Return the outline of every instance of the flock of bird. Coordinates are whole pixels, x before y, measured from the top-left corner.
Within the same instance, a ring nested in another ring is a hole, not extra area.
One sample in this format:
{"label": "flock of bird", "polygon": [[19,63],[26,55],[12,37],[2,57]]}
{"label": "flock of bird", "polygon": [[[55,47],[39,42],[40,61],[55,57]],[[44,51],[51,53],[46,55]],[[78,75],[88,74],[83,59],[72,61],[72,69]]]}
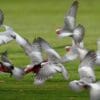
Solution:
{"label": "flock of bird", "polygon": [[[4,27],[5,29],[5,31],[4,32],[0,32],[0,45],[10,42],[13,40],[15,40],[17,44],[19,44],[25,52],[27,56],[28,56],[30,60],[30,64],[28,66],[27,64],[25,68],[20,68],[13,65],[13,64],[8,57],[7,52],[8,51],[3,52],[1,55],[0,68],[0,72],[9,73],[15,78],[17,79],[21,79],[27,74],[31,72],[35,74],[34,79],[34,84],[39,85],[43,84],[47,80],[50,78],[52,78],[54,74],[58,73],[57,72],[61,73],[63,77],[67,80],[69,79],[69,77],[67,69],[63,64],[67,62],[69,62],[78,58],[80,61],[79,67],[78,68],[78,72],[80,79],[78,80],[74,80],[70,82],[69,83],[69,87],[74,91],[79,92],[85,89],[89,89],[90,93],[90,100],[100,100],[100,82],[98,81],[96,81],[95,70],[94,72],[95,66],[96,65],[100,65],[100,40],[97,41],[97,51],[93,51],[85,48],[83,38],[84,40],[85,29],[83,25],[79,24],[76,23],[76,18],[78,6],[79,2],[76,0],[74,0],[69,10],[65,16],[64,19],[64,26],[61,28],[56,30],[57,35],[62,38],[65,37],[71,37],[72,39],[72,43],[70,46],[66,46],[66,52],[65,56],[61,57],[52,47],[46,40],[41,37],[38,37],[34,39],[33,43],[29,43],[29,41],[21,36],[13,30],[13,28],[9,26],[3,24],[4,19],[4,15],[2,10],[0,10],[0,27]],[[46,57],[43,56],[43,53],[47,54],[46,55]]]}

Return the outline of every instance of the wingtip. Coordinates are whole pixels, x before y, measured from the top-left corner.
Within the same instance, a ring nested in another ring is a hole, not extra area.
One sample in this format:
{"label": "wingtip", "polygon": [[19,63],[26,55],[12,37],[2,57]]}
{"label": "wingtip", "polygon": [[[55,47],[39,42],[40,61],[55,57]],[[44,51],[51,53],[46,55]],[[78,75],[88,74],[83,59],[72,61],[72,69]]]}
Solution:
{"label": "wingtip", "polygon": [[78,0],[74,0],[72,5],[78,5],[79,3],[79,1]]}
{"label": "wingtip", "polygon": [[81,24],[80,23],[77,27],[85,30],[85,27]]}
{"label": "wingtip", "polygon": [[41,38],[43,37],[39,37],[38,36],[37,41],[41,42],[45,41],[46,43],[45,39]]}
{"label": "wingtip", "polygon": [[41,37],[36,38],[39,40],[45,40]]}
{"label": "wingtip", "polygon": [[2,10],[0,8],[0,25],[2,25],[4,21],[4,14]]}

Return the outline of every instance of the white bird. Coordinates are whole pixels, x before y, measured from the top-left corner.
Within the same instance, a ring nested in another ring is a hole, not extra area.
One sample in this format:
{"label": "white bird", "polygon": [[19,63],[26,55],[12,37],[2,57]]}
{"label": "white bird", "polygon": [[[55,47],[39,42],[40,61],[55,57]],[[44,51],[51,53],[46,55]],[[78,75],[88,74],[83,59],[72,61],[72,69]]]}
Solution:
{"label": "white bird", "polygon": [[[24,70],[26,74],[30,72],[32,72],[36,73],[36,75],[34,79],[34,83],[40,85],[38,84],[43,84],[47,79],[57,72],[61,72],[65,78],[66,79],[68,79],[68,75],[66,74],[68,74],[66,70],[62,64],[57,62],[61,61],[60,60],[60,57],[58,53],[53,49],[51,47],[45,40],[39,37],[40,38],[34,39],[36,40],[32,43],[34,44],[30,44],[26,39],[22,38],[19,34],[15,33],[11,34],[11,35],[16,41],[24,50],[31,60],[32,61],[30,65],[27,65],[27,66]],[[48,59],[43,59],[41,50],[40,48],[44,49],[47,55],[48,55]],[[48,61],[45,61],[46,60]]]}
{"label": "white bird", "polygon": [[88,88],[90,96],[90,100],[100,100],[100,82],[99,81],[94,83],[89,83],[84,81],[78,80],[80,81],[75,80],[73,81],[71,81],[69,85],[71,89],[77,92],[79,92],[83,90],[87,90]]}
{"label": "white bird", "polygon": [[41,84],[42,83],[50,77],[54,75],[53,74],[57,73],[58,72],[62,73],[62,74],[67,81],[68,79],[68,73],[64,66],[61,64],[61,58],[59,54],[52,48],[48,42],[41,38],[39,38],[39,42],[41,46],[41,47],[46,53],[48,57],[46,58],[48,59],[47,62],[41,63],[42,67],[38,74],[37,75],[35,79],[35,84]]}
{"label": "white bird", "polygon": [[24,74],[24,73],[23,69],[13,66],[13,65],[9,59],[8,60],[7,52],[6,51],[2,53],[1,56],[0,68],[0,72],[9,73],[16,79],[18,80],[22,78]]}
{"label": "white bird", "polygon": [[94,71],[94,67],[96,58],[96,54],[93,52],[91,51],[90,50],[81,62],[79,66],[78,71],[80,79],[79,80],[75,80],[70,82],[69,85],[70,86],[72,90],[76,91],[80,91],[83,90],[83,83],[82,85],[83,82],[88,83],[92,83],[96,82],[95,74]]}
{"label": "white bird", "polygon": [[78,2],[79,1],[75,0],[72,4],[70,9],[68,13],[67,14],[66,16],[65,14],[64,22],[64,26],[61,28],[56,30],[57,35],[60,37],[72,37],[76,44],[77,43],[81,43],[83,41],[84,33],[85,29],[84,29],[83,25],[78,24],[80,25],[76,25],[76,17],[78,6]]}

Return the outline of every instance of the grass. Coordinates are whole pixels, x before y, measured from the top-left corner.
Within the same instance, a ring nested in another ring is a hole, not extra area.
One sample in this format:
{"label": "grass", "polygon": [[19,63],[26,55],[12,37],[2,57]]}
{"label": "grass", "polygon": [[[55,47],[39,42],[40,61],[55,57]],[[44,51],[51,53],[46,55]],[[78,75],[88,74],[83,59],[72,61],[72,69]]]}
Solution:
{"label": "grass", "polygon": [[[65,52],[63,47],[71,43],[71,39],[70,38],[58,39],[55,33],[56,28],[62,25],[63,25],[63,18],[66,12],[70,6],[73,0],[23,0],[0,0],[0,8],[4,11],[5,17],[4,23],[13,27],[15,31],[19,33],[22,37],[28,38],[31,43],[35,37],[41,36],[47,40],[60,54],[60,55],[64,55]],[[5,100],[30,100],[28,99],[35,100],[89,100],[89,95],[88,91],[84,91],[80,93],[76,93],[70,90],[69,86],[68,88],[68,83],[72,80],[80,78],[78,76],[77,70],[79,62],[77,61],[72,61],[74,62],[66,63],[65,65],[68,70],[70,75],[70,79],[67,81],[64,80],[60,74],[55,75],[55,76],[52,80],[48,80],[43,86],[38,87],[33,84],[33,76],[32,74],[25,76],[23,80],[19,81],[17,81],[14,79],[8,76],[8,74],[0,75],[0,80],[3,80],[3,82],[0,82],[0,99]],[[100,21],[99,23],[100,17],[100,8],[99,3],[100,5],[100,0],[79,0],[80,3],[78,12],[77,21],[85,26],[86,32],[84,40],[86,47],[92,49],[96,50],[96,40],[99,38],[100,34]],[[23,67],[29,63],[29,59],[28,58],[24,53],[23,51],[15,41],[12,42],[8,44],[0,46],[0,52],[1,52],[7,49],[9,53],[9,56],[13,63],[17,66]],[[96,69],[97,80],[100,80],[100,76],[99,72],[100,68]]]}

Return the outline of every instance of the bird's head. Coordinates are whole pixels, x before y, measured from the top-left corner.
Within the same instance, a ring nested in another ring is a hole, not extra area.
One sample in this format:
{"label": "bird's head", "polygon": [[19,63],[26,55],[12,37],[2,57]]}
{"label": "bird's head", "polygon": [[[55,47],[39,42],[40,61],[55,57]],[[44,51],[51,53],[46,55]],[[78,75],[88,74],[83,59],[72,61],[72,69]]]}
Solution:
{"label": "bird's head", "polygon": [[56,34],[61,38],[65,37],[69,37],[72,36],[72,32],[69,31],[63,28],[60,28],[56,29]]}
{"label": "bird's head", "polygon": [[84,88],[84,83],[78,80],[73,80],[75,81],[71,81],[69,84],[69,86],[73,91],[78,92],[82,91]]}

